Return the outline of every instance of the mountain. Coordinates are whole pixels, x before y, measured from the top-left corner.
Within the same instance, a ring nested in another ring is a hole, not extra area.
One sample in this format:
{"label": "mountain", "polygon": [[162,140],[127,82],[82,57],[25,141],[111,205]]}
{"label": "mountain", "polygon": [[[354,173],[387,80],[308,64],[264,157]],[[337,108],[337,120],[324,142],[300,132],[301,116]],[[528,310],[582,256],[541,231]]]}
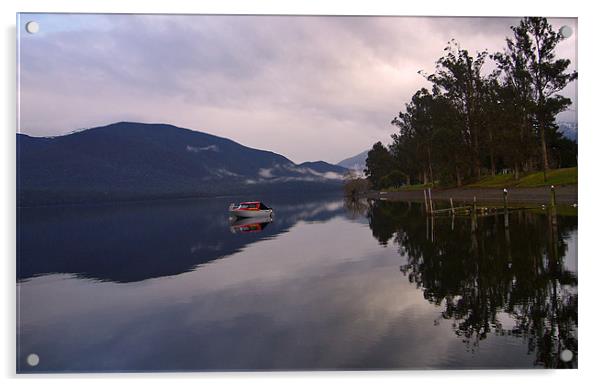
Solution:
{"label": "mountain", "polygon": [[298,165],[299,168],[306,168],[312,171],[317,172],[326,176],[330,176],[330,178],[335,178],[348,172],[348,168],[343,167],[338,165],[333,165],[323,161],[316,161],[314,162],[305,162]]}
{"label": "mountain", "polygon": [[96,201],[198,196],[209,196],[297,190],[316,191],[339,189],[342,183],[344,170],[340,167],[322,162],[297,164],[277,153],[247,147],[228,139],[170,125],[121,122],[55,137],[33,137],[21,134],[17,134],[17,196],[20,205]]}
{"label": "mountain", "polygon": [[559,132],[565,137],[576,142],[578,141],[578,124],[575,122],[565,121],[561,121],[557,123],[559,130]]}
{"label": "mountain", "polygon": [[361,172],[362,173],[365,168],[365,164],[368,154],[368,150],[361,153],[351,157],[343,160],[336,164],[339,166],[349,169]]}

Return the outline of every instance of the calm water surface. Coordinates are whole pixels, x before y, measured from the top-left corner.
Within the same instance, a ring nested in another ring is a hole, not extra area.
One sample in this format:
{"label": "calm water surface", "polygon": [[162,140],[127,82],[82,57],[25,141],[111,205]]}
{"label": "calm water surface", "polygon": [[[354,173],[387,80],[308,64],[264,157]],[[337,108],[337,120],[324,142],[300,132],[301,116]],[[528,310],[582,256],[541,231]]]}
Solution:
{"label": "calm water surface", "polygon": [[[235,198],[224,198],[87,206],[23,208],[18,211],[18,372],[32,372],[367,369],[490,368],[577,367],[577,215],[575,210],[560,210],[556,222],[543,210],[522,210],[509,213],[510,228],[505,229],[503,214],[480,217],[473,233],[470,217],[441,217],[428,221],[419,203],[346,202],[337,197],[293,198],[265,198],[276,212],[272,222],[230,224],[226,209]],[[568,347],[575,355],[570,362],[561,362],[558,354]],[[38,353],[41,362],[35,368],[26,364],[29,353]]]}

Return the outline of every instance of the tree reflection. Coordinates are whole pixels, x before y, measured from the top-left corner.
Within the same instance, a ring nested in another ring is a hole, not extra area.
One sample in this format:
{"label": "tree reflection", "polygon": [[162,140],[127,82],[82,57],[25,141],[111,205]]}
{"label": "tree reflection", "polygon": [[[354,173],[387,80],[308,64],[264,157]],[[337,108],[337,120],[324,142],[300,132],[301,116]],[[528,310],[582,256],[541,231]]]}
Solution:
{"label": "tree reflection", "polygon": [[[373,235],[383,246],[392,241],[399,246],[399,254],[408,261],[400,267],[402,273],[423,292],[429,302],[442,307],[440,319],[452,319],[455,334],[465,342],[469,350],[476,351],[480,342],[492,334],[521,337],[527,342],[529,352],[536,355],[536,364],[548,368],[574,368],[577,364],[577,275],[565,267],[564,262],[567,251],[566,241],[570,232],[577,229],[577,216],[561,216],[556,219],[542,211],[517,211],[510,214],[509,227],[505,229],[503,214],[493,214],[479,219],[476,231],[471,231],[470,219],[466,217],[426,217],[417,203],[371,202],[367,214]],[[560,361],[560,352],[565,349],[571,350],[575,356],[571,362]],[[509,327],[501,322],[505,314],[515,322]]]}
{"label": "tree reflection", "polygon": [[364,198],[360,198],[352,196],[346,196],[344,199],[344,206],[348,216],[352,219],[363,218],[367,216],[370,205],[368,200]]}

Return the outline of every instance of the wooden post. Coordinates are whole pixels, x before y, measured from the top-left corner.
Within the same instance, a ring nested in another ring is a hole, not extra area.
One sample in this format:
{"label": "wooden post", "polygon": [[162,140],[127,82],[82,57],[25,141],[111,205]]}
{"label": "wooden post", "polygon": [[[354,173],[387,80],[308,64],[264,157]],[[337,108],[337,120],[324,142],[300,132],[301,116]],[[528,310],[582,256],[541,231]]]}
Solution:
{"label": "wooden post", "polygon": [[551,187],[551,199],[550,208],[552,224],[555,227],[557,224],[556,202],[556,199],[555,188],[553,184]]}
{"label": "wooden post", "polygon": [[503,190],[504,204],[504,224],[505,228],[508,228],[509,226],[509,220],[508,207],[507,198],[508,192],[506,188]]}
{"label": "wooden post", "polygon": [[451,225],[451,230],[454,231],[455,215],[455,211],[453,203],[453,199],[454,198],[450,197],[450,202],[452,218]]}
{"label": "wooden post", "polygon": [[429,209],[427,197],[426,189],[423,190],[424,195],[424,199],[425,209],[426,213],[429,214]]}
{"label": "wooden post", "polygon": [[477,211],[476,200],[476,196],[474,196],[473,199],[473,203],[471,217],[471,231],[475,232],[477,228]]}
{"label": "wooden post", "polygon": [[431,188],[428,188],[429,205],[430,209],[430,212],[432,215],[433,211],[433,206],[432,197]]}
{"label": "wooden post", "polygon": [[512,266],[511,242],[510,237],[510,233],[509,228],[506,228],[505,231],[505,235],[507,258],[507,264],[509,268]]}
{"label": "wooden post", "polygon": [[434,242],[434,226],[435,218],[433,215],[431,218],[431,242]]}

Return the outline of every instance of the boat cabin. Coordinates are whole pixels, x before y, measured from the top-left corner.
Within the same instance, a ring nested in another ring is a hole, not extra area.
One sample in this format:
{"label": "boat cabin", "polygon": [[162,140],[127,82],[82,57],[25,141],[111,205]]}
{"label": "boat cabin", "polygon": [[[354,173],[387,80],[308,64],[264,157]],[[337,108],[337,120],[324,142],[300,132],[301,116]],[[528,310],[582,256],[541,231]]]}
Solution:
{"label": "boat cabin", "polygon": [[251,210],[251,211],[256,210],[267,210],[271,209],[261,202],[243,202],[238,205],[238,209]]}

